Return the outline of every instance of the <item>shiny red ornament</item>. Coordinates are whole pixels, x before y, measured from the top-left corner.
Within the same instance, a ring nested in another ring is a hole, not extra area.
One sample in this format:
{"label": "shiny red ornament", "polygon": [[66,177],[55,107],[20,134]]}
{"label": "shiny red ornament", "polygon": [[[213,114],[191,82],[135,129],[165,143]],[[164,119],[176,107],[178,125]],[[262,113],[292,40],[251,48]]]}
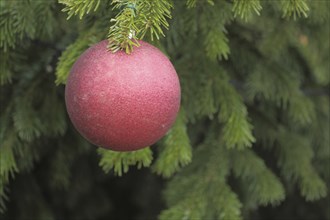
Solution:
{"label": "shiny red ornament", "polygon": [[139,41],[140,45],[130,54],[120,51],[113,53],[108,51],[107,47],[108,41],[104,40],[91,47],[81,55],[72,67],[65,89],[65,98],[68,114],[73,124],[80,134],[95,145],[117,151],[134,151],[152,145],[165,135],[173,124],[179,110],[181,94],[179,80],[176,71],[167,57],[157,48],[143,41]]}

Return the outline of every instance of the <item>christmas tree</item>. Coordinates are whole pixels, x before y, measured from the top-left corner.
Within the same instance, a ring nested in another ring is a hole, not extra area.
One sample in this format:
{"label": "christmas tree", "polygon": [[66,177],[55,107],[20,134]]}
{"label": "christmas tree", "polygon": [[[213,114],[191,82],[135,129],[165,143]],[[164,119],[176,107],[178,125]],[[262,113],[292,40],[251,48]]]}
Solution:
{"label": "christmas tree", "polygon": [[[328,193],[330,180],[330,104],[329,100],[330,70],[330,1],[324,0],[72,0],[0,0],[0,200],[0,219],[34,220],[77,219],[81,220],[114,219],[206,220],[265,219],[277,220],[296,219],[303,220],[330,219],[330,198]],[[124,52],[131,55],[138,46],[137,39],[149,42],[166,54],[175,67],[181,86],[181,107],[174,125],[162,139],[152,146],[129,152],[118,152],[92,145],[79,134],[70,121],[65,106],[65,85],[73,64],[85,50],[104,39],[108,39],[108,53]]]}

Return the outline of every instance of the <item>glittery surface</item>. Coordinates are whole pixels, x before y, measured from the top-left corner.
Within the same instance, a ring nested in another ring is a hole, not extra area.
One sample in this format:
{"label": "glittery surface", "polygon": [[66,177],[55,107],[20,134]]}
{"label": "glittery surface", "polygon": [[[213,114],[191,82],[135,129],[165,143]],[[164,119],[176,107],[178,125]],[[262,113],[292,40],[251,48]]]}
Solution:
{"label": "glittery surface", "polygon": [[158,49],[148,43],[140,41],[141,46],[137,48],[129,55],[121,51],[114,53],[107,51],[107,40],[98,43],[87,50],[81,55],[72,68],[66,85],[65,94],[66,104],[70,119],[80,134],[95,145],[119,151],[127,151],[136,150],[153,144],[166,134],[174,122],[180,106],[180,86],[178,77],[173,66],[166,56]]}

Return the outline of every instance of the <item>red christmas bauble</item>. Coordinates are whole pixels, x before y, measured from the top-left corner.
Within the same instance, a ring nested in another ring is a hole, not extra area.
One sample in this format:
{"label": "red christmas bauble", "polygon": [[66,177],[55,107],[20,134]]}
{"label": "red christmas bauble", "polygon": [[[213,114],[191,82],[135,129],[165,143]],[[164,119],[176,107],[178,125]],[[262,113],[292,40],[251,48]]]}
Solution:
{"label": "red christmas bauble", "polygon": [[130,54],[120,51],[113,53],[108,51],[107,47],[108,41],[104,40],[91,47],[81,55],[72,67],[65,89],[65,97],[68,114],[73,124],[80,134],[93,144],[116,151],[130,151],[140,149],[152,145],[165,135],[174,122],[180,106],[180,86],[177,74],[169,59],[157,48],[143,41],[139,41],[140,45]]}

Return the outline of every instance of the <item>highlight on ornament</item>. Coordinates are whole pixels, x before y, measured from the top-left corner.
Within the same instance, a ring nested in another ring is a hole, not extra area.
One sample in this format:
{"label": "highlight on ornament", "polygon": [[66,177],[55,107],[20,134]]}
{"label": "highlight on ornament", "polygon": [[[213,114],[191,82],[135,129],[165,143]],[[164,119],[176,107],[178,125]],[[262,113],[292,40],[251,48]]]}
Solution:
{"label": "highlight on ornament", "polygon": [[139,41],[140,47],[135,47],[133,53],[127,54],[123,51],[112,52],[107,49],[108,40],[104,40],[87,49],[77,60],[70,71],[65,90],[65,98],[68,114],[74,126],[82,136],[95,145],[117,151],[134,151],[152,145],[164,136],[173,124],[179,111],[181,95],[179,79],[171,62],[159,49],[143,41]]}

